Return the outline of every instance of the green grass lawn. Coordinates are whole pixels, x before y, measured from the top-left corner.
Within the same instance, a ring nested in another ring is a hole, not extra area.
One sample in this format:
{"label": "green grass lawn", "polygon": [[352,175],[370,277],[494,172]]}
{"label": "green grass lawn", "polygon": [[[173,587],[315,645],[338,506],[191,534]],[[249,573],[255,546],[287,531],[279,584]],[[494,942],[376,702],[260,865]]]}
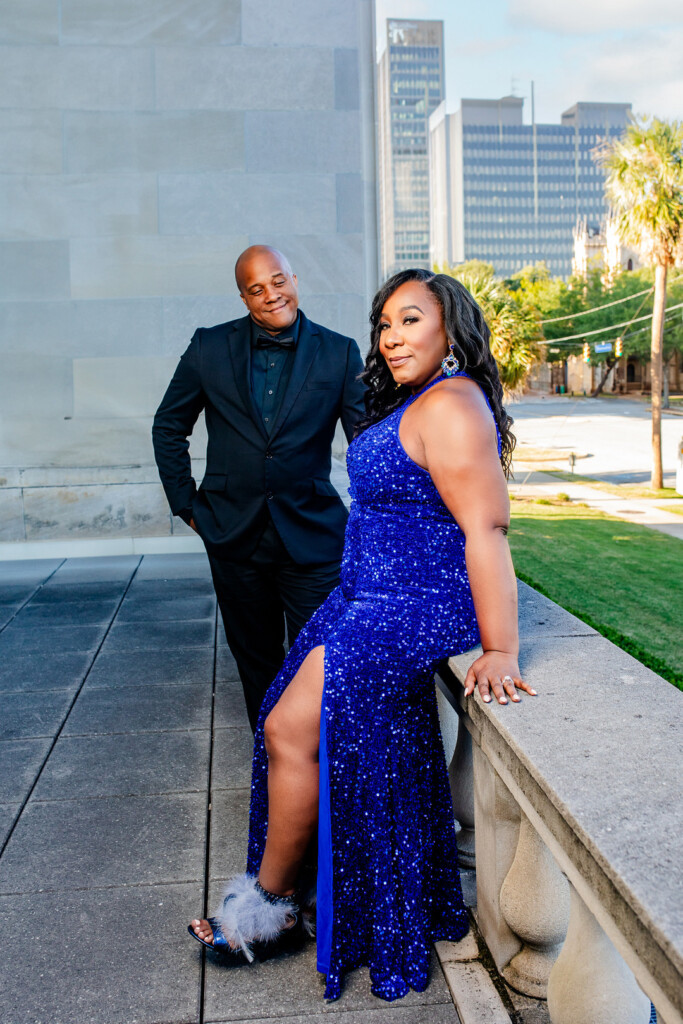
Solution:
{"label": "green grass lawn", "polygon": [[683,690],[683,673],[680,662],[683,609],[683,543],[678,539],[647,528],[611,517],[592,509],[561,502],[539,504],[531,500],[518,499],[512,502],[512,519],[509,537],[515,568],[519,577],[591,625],[606,637]]}

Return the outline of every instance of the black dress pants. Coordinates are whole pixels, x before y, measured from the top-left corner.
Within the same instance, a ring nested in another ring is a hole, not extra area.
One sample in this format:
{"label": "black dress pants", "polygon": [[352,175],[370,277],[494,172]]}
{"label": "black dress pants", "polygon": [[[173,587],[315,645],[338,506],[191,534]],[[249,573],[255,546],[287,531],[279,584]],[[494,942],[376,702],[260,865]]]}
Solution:
{"label": "black dress pants", "polygon": [[247,562],[228,561],[209,556],[213,580],[230,650],[235,658],[244,693],[250,724],[255,729],[263,697],[282,665],[285,655],[285,624],[290,647],[302,628],[339,582],[339,562],[300,566],[290,557],[271,520],[257,548]]}

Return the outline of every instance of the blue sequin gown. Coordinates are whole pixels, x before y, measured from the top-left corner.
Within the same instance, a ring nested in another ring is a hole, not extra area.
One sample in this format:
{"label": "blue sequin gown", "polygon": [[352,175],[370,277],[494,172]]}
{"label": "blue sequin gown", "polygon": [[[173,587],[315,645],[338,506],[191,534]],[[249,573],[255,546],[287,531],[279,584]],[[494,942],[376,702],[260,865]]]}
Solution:
{"label": "blue sequin gown", "polygon": [[346,534],[340,582],[299,635],[265,699],[255,737],[252,785],[248,872],[258,873],[267,831],[267,765],[262,724],[307,655],[316,646],[325,645],[325,680],[321,714],[317,937],[319,970],[327,976],[326,999],[339,997],[344,973],[361,965],[369,965],[373,994],[388,1000],[400,998],[412,988],[422,992],[427,986],[431,943],[440,939],[458,940],[468,931],[468,920],[461,893],[451,801],[437,713],[434,682],[435,667],[444,657],[468,650],[480,641],[465,564],[463,532],[441,499],[429,475],[407,455],[398,436],[402,413],[438,378],[393,413],[358,436],[349,446],[347,459],[352,503]]}

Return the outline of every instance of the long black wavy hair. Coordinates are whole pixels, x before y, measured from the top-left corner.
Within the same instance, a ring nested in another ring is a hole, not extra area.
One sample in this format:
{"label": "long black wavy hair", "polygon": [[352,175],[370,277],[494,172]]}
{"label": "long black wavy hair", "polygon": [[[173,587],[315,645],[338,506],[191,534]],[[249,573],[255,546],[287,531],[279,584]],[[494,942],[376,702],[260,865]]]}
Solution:
{"label": "long black wavy hair", "polygon": [[501,461],[505,475],[509,475],[511,459],[516,441],[510,429],[513,421],[503,407],[503,392],[497,366],[489,348],[490,332],[480,308],[468,290],[458,281],[450,276],[416,268],[400,271],[386,281],[374,297],[370,314],[371,330],[371,344],[361,379],[366,383],[365,404],[365,417],[357,427],[357,434],[383,419],[401,405],[412,392],[406,384],[397,387],[386,362],[379,349],[381,316],[385,303],[400,286],[409,281],[420,281],[431,291],[440,306],[447,339],[460,363],[460,370],[465,372],[481,386],[491,406],[502,440]]}

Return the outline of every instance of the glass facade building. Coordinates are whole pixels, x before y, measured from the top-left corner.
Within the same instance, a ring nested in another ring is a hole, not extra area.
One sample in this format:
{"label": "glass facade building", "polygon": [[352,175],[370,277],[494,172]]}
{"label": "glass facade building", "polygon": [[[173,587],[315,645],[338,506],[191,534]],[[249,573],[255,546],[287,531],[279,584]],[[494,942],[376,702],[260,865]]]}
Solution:
{"label": "glass facade building", "polygon": [[438,263],[480,259],[493,264],[497,273],[506,276],[533,262],[544,261],[553,275],[570,276],[573,251],[573,231],[580,218],[598,226],[608,211],[604,196],[604,175],[594,156],[602,143],[622,133],[630,117],[630,104],[578,103],[563,114],[561,124],[522,124],[523,99],[506,96],[498,101],[464,99],[457,114],[446,115],[442,106],[430,121],[431,261]]}
{"label": "glass facade building", "polygon": [[423,21],[388,19],[387,24],[387,41],[378,69],[380,211],[382,247],[382,272],[385,277],[399,269],[411,266],[430,267],[429,219],[429,117],[444,98],[443,25],[442,21]]}

